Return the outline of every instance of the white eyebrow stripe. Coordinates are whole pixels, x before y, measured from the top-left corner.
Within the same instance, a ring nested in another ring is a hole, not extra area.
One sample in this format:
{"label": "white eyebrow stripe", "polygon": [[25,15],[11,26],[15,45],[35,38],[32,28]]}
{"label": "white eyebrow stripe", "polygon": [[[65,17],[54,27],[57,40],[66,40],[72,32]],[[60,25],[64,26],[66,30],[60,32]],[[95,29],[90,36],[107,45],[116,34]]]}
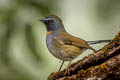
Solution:
{"label": "white eyebrow stripe", "polygon": [[51,18],[50,18],[46,18],[48,19],[43,19],[47,21],[51,20]]}

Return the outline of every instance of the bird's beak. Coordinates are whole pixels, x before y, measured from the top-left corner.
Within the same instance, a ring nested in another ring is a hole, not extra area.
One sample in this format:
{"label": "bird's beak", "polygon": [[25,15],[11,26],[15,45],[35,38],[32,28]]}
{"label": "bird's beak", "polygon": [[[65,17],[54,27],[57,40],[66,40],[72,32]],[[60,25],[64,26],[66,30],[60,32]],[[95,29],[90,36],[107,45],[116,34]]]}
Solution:
{"label": "bird's beak", "polygon": [[45,20],[43,19],[38,19],[42,22],[45,22]]}

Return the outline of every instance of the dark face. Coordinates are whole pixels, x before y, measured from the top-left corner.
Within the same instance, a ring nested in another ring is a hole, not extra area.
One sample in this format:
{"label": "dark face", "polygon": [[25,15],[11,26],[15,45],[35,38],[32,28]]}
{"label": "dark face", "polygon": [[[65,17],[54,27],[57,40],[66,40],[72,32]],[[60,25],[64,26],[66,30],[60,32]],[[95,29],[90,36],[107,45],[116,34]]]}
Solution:
{"label": "dark face", "polygon": [[46,18],[39,20],[42,22],[46,25],[47,31],[52,31],[56,30],[63,29],[63,24],[62,26],[61,20],[55,17],[46,17]]}

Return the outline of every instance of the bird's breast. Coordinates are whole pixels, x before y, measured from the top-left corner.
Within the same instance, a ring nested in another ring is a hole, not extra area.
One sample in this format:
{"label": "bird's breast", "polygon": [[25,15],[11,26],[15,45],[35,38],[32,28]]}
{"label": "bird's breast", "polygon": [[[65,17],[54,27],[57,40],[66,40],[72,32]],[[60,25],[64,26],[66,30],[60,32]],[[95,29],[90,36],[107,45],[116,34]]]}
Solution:
{"label": "bird's breast", "polygon": [[54,42],[53,36],[49,35],[46,37],[46,43],[48,50],[52,53],[53,52]]}

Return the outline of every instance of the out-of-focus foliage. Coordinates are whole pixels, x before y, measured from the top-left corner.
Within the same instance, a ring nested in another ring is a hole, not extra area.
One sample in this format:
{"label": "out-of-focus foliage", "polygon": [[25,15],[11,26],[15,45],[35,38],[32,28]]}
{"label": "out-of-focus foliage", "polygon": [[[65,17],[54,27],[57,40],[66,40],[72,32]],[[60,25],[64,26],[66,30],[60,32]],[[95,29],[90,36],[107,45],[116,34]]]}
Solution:
{"label": "out-of-focus foliage", "polygon": [[119,20],[120,16],[119,12],[120,14],[120,8],[119,10],[120,6],[120,0],[112,1],[114,0],[98,0],[96,4],[96,8],[97,16],[101,22],[111,22],[116,21],[114,20],[118,18]]}
{"label": "out-of-focus foliage", "polygon": [[[37,50],[38,44],[36,41],[35,30],[37,26],[34,25],[37,25],[39,22],[39,18],[42,18],[42,16],[45,16],[49,14],[55,13],[57,12],[56,7],[57,9],[57,2],[59,1],[53,0],[0,0],[0,80],[30,80],[45,79],[45,76],[42,76],[39,69],[39,64],[41,64],[44,62],[41,55],[40,54],[42,50],[41,49]],[[35,73],[34,69],[35,68],[37,67],[39,71]],[[34,67],[30,67],[28,66],[36,66]],[[39,29],[43,27],[38,26],[40,27]],[[42,35],[38,35],[41,36],[42,39]],[[37,24],[35,23],[37,22]],[[41,46],[42,48],[42,45]],[[29,64],[31,65],[28,65]],[[27,66],[29,67],[26,67]],[[29,69],[26,69],[27,68]]]}

